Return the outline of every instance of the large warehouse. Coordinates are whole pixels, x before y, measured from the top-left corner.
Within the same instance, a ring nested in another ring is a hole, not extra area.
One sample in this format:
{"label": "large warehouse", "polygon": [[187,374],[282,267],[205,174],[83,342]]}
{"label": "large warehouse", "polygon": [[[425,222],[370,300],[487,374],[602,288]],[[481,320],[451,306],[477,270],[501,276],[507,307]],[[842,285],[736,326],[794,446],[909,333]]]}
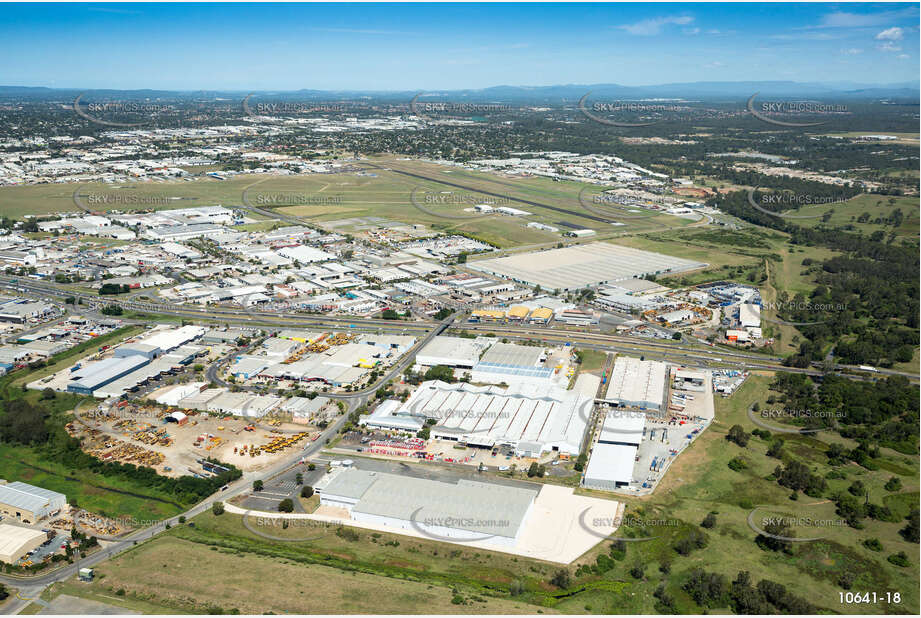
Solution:
{"label": "large warehouse", "polygon": [[426,381],[403,403],[396,407],[388,403],[387,414],[376,414],[361,419],[362,423],[384,429],[405,430],[409,424],[416,425],[430,418],[436,421],[429,431],[433,438],[460,442],[483,448],[505,445],[515,449],[518,455],[533,457],[549,451],[575,456],[579,453],[593,405],[593,389],[597,388],[598,378],[594,376],[581,376],[575,388],[569,391],[553,386],[516,385],[505,389],[497,386],[476,386],[465,383],[448,384],[440,381]]}
{"label": "large warehouse", "polygon": [[550,250],[518,254],[500,258],[471,262],[468,267],[496,276],[503,277],[525,285],[534,286],[540,285],[543,289],[569,291],[613,283],[622,280],[666,273],[687,271],[705,267],[707,264],[670,256],[602,242],[597,242]]}
{"label": "large warehouse", "polygon": [[544,351],[541,347],[525,346],[508,343],[495,343],[486,352],[473,368],[471,378],[473,382],[495,384],[505,383],[510,385],[523,384],[534,384],[548,386],[553,376],[553,369],[544,365],[545,356]]}
{"label": "large warehouse", "polygon": [[603,401],[612,405],[658,411],[663,409],[668,373],[667,365],[661,361],[642,360],[631,357],[618,356],[611,374]]}
{"label": "large warehouse", "polygon": [[7,524],[0,524],[0,562],[14,564],[28,552],[40,547],[48,538],[47,534],[39,530]]}
{"label": "large warehouse", "polygon": [[420,350],[416,357],[416,364],[427,366],[443,365],[451,367],[472,369],[479,360],[483,350],[489,347],[491,341],[482,338],[472,339],[460,337],[442,336],[437,336]]}
{"label": "large warehouse", "polygon": [[462,479],[455,484],[411,477],[346,468],[337,468],[315,486],[321,500],[321,505],[345,509],[355,521],[414,531],[438,539],[457,542],[481,541],[501,547],[516,546],[521,530],[529,515],[538,491],[506,485],[497,485]]}
{"label": "large warehouse", "polygon": [[114,356],[97,362],[90,363],[71,373],[72,380],[67,387],[67,391],[87,395],[92,395],[94,391],[101,388],[151,362],[149,356],[138,354],[134,354],[124,357],[118,357]]}
{"label": "large warehouse", "polygon": [[12,483],[0,485],[0,515],[20,521],[24,523],[33,524],[47,517],[53,516],[61,512],[66,507],[66,495],[17,481]]}
{"label": "large warehouse", "polygon": [[646,416],[643,412],[610,409],[605,416],[599,437],[593,449],[583,480],[583,486],[594,489],[611,490],[628,485],[633,479],[633,474],[638,448],[644,436]]}

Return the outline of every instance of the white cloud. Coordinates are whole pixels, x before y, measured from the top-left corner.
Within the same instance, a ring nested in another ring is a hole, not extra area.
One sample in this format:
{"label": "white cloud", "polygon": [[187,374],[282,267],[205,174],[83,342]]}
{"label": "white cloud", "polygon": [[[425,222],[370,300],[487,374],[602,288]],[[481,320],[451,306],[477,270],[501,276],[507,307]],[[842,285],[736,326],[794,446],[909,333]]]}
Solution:
{"label": "white cloud", "polygon": [[882,40],[895,41],[903,39],[903,32],[902,28],[898,27],[893,27],[882,31],[877,34],[875,38],[878,40]]}
{"label": "white cloud", "polygon": [[686,25],[693,22],[694,18],[690,16],[669,16],[642,20],[633,24],[627,24],[616,27],[631,34],[641,36],[650,36],[660,34],[664,26],[669,25]]}
{"label": "white cloud", "polygon": [[702,29],[694,27],[696,28],[690,28],[682,30],[685,34],[692,35],[696,35],[700,33]]}
{"label": "white cloud", "polygon": [[889,41],[888,41],[878,46],[878,50],[886,52],[896,52],[901,51],[901,47]]}
{"label": "white cloud", "polygon": [[841,53],[845,55],[855,55],[863,53],[863,50],[858,48],[850,48],[848,49],[843,49],[842,48]]}
{"label": "white cloud", "polygon": [[909,55],[905,54],[899,54],[897,57],[897,58],[902,59],[908,59],[909,57]]}
{"label": "white cloud", "polygon": [[878,26],[890,23],[899,18],[908,18],[917,16],[917,9],[913,7],[909,7],[905,9],[872,13],[862,14],[842,12],[834,12],[823,16],[821,23],[819,27],[833,28],[838,27],[850,28],[855,27],[867,27]]}

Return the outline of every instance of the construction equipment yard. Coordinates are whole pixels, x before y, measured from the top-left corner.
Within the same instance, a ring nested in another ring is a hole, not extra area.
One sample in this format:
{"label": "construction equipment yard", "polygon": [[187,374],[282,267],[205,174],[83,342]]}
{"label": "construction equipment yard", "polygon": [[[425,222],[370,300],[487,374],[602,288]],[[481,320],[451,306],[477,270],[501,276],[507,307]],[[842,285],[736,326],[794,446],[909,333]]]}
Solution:
{"label": "construction equipment yard", "polygon": [[[78,411],[74,422],[67,424],[69,434],[81,438],[85,451],[105,461],[116,461],[155,468],[159,474],[176,477],[187,475],[210,476],[214,473],[201,465],[204,460],[212,459],[233,465],[245,472],[263,469],[283,459],[295,449],[300,449],[319,434],[319,429],[310,426],[276,422],[271,430],[255,426],[249,421],[225,415],[213,416],[204,412],[186,411],[179,415],[173,408],[122,402],[112,405],[105,403]],[[169,422],[168,417],[179,417],[183,422]]]}

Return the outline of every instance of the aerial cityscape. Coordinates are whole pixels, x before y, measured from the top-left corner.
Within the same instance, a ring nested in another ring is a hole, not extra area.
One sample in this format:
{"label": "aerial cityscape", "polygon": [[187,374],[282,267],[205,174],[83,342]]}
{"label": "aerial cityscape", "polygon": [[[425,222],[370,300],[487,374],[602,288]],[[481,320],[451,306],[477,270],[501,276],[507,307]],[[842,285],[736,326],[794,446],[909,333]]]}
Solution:
{"label": "aerial cityscape", "polygon": [[919,3],[355,3],[120,3],[5,4],[0,7],[0,443],[0,613],[53,615],[222,614],[262,615],[767,614],[917,615],[921,610],[919,336],[921,258]]}

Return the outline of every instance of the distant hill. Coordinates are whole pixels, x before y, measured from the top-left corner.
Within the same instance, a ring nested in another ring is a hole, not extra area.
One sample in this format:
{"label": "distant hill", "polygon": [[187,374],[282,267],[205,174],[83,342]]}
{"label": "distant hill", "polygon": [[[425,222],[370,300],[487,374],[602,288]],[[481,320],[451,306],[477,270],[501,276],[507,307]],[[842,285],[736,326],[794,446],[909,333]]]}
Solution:
{"label": "distant hill", "polygon": [[898,100],[904,102],[918,102],[921,81],[885,84],[801,82],[785,81],[745,81],[741,82],[700,82],[676,83],[642,86],[627,86],[607,83],[597,84],[574,84],[547,86],[516,86],[502,85],[479,89],[424,91],[326,90],[304,89],[289,91],[214,91],[125,90],[0,86],[0,98],[7,100],[71,100],[83,92],[87,99],[118,98],[130,100],[145,99],[193,100],[240,99],[251,93],[257,99],[320,101],[356,101],[390,103],[407,101],[420,94],[420,100],[452,100],[486,102],[508,102],[555,105],[572,104],[591,91],[593,101],[600,98],[637,99],[677,99],[710,101],[737,100],[759,93],[759,97],[783,97],[801,99]]}

